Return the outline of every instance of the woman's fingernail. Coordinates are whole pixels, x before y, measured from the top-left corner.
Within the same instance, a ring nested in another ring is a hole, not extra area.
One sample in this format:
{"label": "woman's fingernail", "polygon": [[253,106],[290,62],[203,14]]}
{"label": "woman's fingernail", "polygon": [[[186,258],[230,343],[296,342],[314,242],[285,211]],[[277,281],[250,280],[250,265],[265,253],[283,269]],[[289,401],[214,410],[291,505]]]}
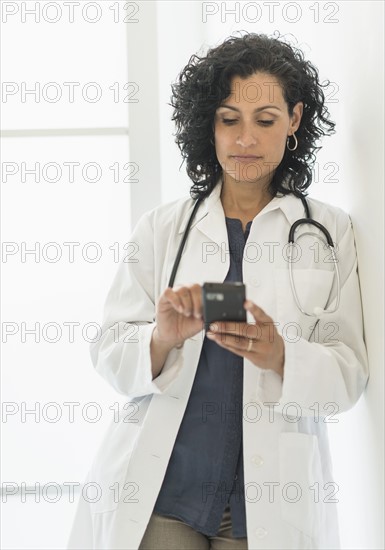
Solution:
{"label": "woman's fingernail", "polygon": [[215,332],[217,328],[215,324],[211,324],[209,327],[210,330],[214,332]]}
{"label": "woman's fingernail", "polygon": [[215,336],[216,335],[211,332],[208,332],[207,331],[206,336],[210,338],[214,338]]}

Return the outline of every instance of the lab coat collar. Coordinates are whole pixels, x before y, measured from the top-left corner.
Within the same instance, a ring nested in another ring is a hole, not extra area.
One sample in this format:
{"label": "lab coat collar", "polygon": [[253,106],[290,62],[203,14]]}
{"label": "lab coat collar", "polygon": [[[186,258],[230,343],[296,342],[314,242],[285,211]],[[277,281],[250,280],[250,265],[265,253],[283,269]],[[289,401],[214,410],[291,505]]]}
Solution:
{"label": "lab coat collar", "polygon": [[[199,207],[192,224],[191,227],[195,226],[211,212],[218,211],[222,210],[223,217],[224,213],[223,208],[220,199],[221,190],[222,186],[222,182],[218,180],[218,182],[209,196],[205,198]],[[195,203],[194,201],[193,205],[185,214],[179,227],[178,233],[184,233],[186,229],[187,225]]]}
{"label": "lab coat collar", "polygon": [[266,206],[257,216],[260,216],[269,212],[276,209],[280,209],[285,216],[290,226],[296,221],[301,218],[307,217],[306,216],[305,210],[301,200],[293,194],[284,195],[280,194],[273,198]]}
{"label": "lab coat collar", "polygon": [[[220,179],[209,196],[203,202],[199,207],[194,219],[191,227],[195,226],[207,235],[213,237],[215,232],[222,237],[223,229],[215,231],[215,227],[221,218],[223,227],[225,215],[220,198],[222,187],[222,180]],[[257,215],[253,220],[274,210],[280,209],[285,216],[290,226],[297,220],[306,216],[303,205],[300,199],[292,194],[284,195],[279,194],[272,199]],[[191,207],[185,214],[179,227],[178,233],[183,233],[185,230],[192,211]]]}

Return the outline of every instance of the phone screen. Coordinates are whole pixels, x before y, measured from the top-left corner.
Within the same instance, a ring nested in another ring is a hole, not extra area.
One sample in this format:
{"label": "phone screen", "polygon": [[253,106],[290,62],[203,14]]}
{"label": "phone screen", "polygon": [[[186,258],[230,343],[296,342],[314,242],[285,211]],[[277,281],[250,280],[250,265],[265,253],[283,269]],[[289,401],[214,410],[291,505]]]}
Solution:
{"label": "phone screen", "polygon": [[243,306],[245,299],[245,285],[240,282],[212,283],[207,282],[202,287],[202,292],[203,314],[206,330],[207,330],[210,323],[217,321],[231,321],[246,322],[246,311]]}

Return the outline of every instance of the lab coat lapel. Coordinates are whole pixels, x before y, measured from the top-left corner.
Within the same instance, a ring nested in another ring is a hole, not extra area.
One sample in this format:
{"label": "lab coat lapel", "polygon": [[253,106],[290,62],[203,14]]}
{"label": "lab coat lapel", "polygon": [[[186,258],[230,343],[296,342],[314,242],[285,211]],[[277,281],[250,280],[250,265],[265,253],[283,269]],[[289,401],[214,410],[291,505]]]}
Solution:
{"label": "lab coat lapel", "polygon": [[[196,283],[201,284],[207,281],[216,282],[223,282],[227,274],[230,264],[228,238],[224,211],[220,198],[221,186],[220,181],[211,193],[199,207],[191,227],[175,280],[175,285]],[[191,213],[190,209],[184,217],[178,231],[181,239],[187,225]]]}
{"label": "lab coat lapel", "polygon": [[208,239],[216,243],[221,246],[225,246],[228,242],[227,232],[224,211],[220,197],[222,184],[218,183],[209,197],[205,201],[203,214],[200,219],[197,220],[195,227],[199,231]]}

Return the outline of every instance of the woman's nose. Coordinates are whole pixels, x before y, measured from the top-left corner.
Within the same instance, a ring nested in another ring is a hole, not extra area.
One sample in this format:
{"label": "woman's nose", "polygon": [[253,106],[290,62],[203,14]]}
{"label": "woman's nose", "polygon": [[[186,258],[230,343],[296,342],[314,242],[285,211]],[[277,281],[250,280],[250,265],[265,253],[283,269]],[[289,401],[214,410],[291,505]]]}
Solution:
{"label": "woman's nose", "polygon": [[256,144],[257,142],[255,134],[255,128],[252,127],[247,125],[248,126],[243,126],[240,130],[238,136],[236,140],[236,144],[246,148]]}

